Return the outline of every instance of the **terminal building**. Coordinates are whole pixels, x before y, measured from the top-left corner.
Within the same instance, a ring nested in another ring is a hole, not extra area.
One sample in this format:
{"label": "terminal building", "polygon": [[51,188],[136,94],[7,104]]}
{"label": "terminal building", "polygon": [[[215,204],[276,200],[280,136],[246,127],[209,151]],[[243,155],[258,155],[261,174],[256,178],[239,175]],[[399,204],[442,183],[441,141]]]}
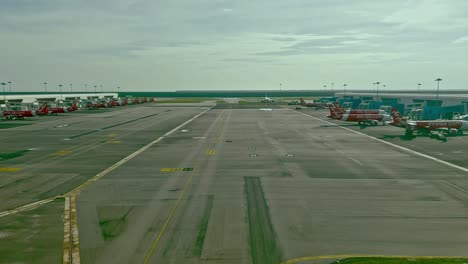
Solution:
{"label": "terminal building", "polygon": [[411,93],[387,93],[355,92],[339,92],[334,94],[338,99],[341,105],[346,105],[353,108],[367,108],[371,109],[380,108],[396,108],[401,112],[409,116],[414,119],[421,120],[448,119],[452,119],[468,113],[468,93],[446,94]]}

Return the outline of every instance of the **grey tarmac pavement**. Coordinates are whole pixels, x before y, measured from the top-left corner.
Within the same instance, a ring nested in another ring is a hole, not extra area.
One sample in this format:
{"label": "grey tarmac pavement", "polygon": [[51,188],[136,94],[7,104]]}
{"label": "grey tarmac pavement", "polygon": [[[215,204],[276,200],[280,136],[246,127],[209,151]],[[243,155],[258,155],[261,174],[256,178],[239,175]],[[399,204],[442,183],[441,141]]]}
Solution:
{"label": "grey tarmac pavement", "polygon": [[[82,263],[254,263],[262,263],[261,256],[279,255],[282,261],[304,256],[339,254],[435,255],[468,255],[468,212],[466,208],[468,196],[468,181],[464,172],[394,148],[335,126],[324,126],[322,122],[286,109],[238,109],[228,108],[211,110],[120,167],[82,192],[78,198],[78,209]],[[247,201],[251,194],[261,213],[250,216]],[[257,179],[261,186],[246,188],[246,179]],[[254,225],[250,222],[272,224],[273,236],[263,224]],[[184,172],[182,168],[194,168]]]}
{"label": "grey tarmac pavement", "polygon": [[[432,255],[468,255],[468,176],[465,172],[395,148],[285,108],[259,106],[239,109],[234,105],[220,105],[184,126],[81,191],[77,200],[81,263],[264,263],[268,261],[284,261],[300,257],[336,254]],[[32,149],[20,157],[0,162],[0,167],[18,167],[17,172],[0,172],[0,211],[67,192],[98,173],[206,109],[209,104],[173,105],[158,106],[146,104],[96,113],[72,113],[64,116],[40,118],[36,124],[0,131],[3,153]],[[45,263],[59,256],[63,225],[56,222],[62,204],[59,200],[41,207],[41,213],[30,211],[4,217],[0,221],[18,223],[15,217],[47,219],[17,232],[0,230],[0,243],[15,242],[18,248],[25,248],[28,231],[49,230],[41,233],[54,241],[37,263]],[[393,127],[372,127],[363,129],[355,126],[346,127],[461,165],[466,158],[455,155],[465,151],[466,137],[452,138],[445,144],[426,137],[404,142],[398,135],[403,130]],[[299,111],[322,119],[327,111],[304,109]],[[8,255],[13,260],[27,262],[20,258]],[[43,241],[44,236],[38,236],[34,241]]]}

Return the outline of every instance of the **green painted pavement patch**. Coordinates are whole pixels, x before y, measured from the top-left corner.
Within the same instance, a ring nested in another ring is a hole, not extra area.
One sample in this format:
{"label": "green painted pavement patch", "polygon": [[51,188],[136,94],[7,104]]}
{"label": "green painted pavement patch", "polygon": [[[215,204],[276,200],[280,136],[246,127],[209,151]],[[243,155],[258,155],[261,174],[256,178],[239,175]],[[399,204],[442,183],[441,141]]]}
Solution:
{"label": "green painted pavement patch", "polygon": [[31,150],[22,150],[18,151],[9,153],[0,153],[0,161],[8,160],[11,159],[19,157],[24,155]]}
{"label": "green painted pavement patch", "polygon": [[468,258],[461,259],[441,258],[423,259],[419,258],[394,258],[372,257],[355,257],[353,258],[349,258],[335,261],[330,264],[391,264],[464,264],[468,264]]}

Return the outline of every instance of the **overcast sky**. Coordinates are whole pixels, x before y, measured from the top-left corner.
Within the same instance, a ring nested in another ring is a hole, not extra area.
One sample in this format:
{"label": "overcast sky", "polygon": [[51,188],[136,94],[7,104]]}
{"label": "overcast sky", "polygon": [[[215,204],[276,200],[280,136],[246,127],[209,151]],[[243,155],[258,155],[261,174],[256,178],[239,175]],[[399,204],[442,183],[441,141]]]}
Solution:
{"label": "overcast sky", "polygon": [[121,90],[146,91],[158,91],[200,89],[279,89],[279,83],[283,83],[283,89],[319,89],[334,82],[336,88],[347,82],[349,88],[372,88],[372,82],[379,81],[387,85],[387,89],[414,89],[419,81],[425,89],[436,89],[435,78],[442,77],[441,89],[468,89],[468,0],[390,0],[386,1],[366,0],[230,0],[165,0],[0,0],[0,81],[13,81],[13,90],[42,91],[46,80],[49,90],[57,89],[59,83],[83,89],[83,85],[103,85],[105,90],[121,86]]}

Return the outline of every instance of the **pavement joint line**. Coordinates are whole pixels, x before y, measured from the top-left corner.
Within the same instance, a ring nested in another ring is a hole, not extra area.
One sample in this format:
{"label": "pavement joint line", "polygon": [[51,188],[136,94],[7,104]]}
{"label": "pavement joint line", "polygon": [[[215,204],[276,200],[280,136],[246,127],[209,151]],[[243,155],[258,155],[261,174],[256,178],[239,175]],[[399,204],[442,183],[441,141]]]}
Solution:
{"label": "pavement joint line", "polygon": [[330,124],[349,131],[354,133],[374,140],[393,147],[407,152],[417,156],[423,157],[437,162],[456,169],[466,172],[468,172],[468,168],[462,167],[449,162],[445,161],[417,151],[412,150],[408,148],[391,143],[360,132],[344,127],[338,124],[333,123],[313,116],[296,111],[292,109],[286,108],[292,111],[296,112],[300,114],[320,121],[325,123]]}
{"label": "pavement joint line", "polygon": [[292,264],[310,260],[329,259],[335,259],[358,258],[397,258],[418,259],[443,259],[441,258],[450,259],[462,259],[467,257],[465,256],[414,256],[392,255],[371,255],[361,254],[363,255],[355,254],[348,254],[344,255],[331,255],[315,256],[311,256],[301,257],[285,261],[279,264]]}

